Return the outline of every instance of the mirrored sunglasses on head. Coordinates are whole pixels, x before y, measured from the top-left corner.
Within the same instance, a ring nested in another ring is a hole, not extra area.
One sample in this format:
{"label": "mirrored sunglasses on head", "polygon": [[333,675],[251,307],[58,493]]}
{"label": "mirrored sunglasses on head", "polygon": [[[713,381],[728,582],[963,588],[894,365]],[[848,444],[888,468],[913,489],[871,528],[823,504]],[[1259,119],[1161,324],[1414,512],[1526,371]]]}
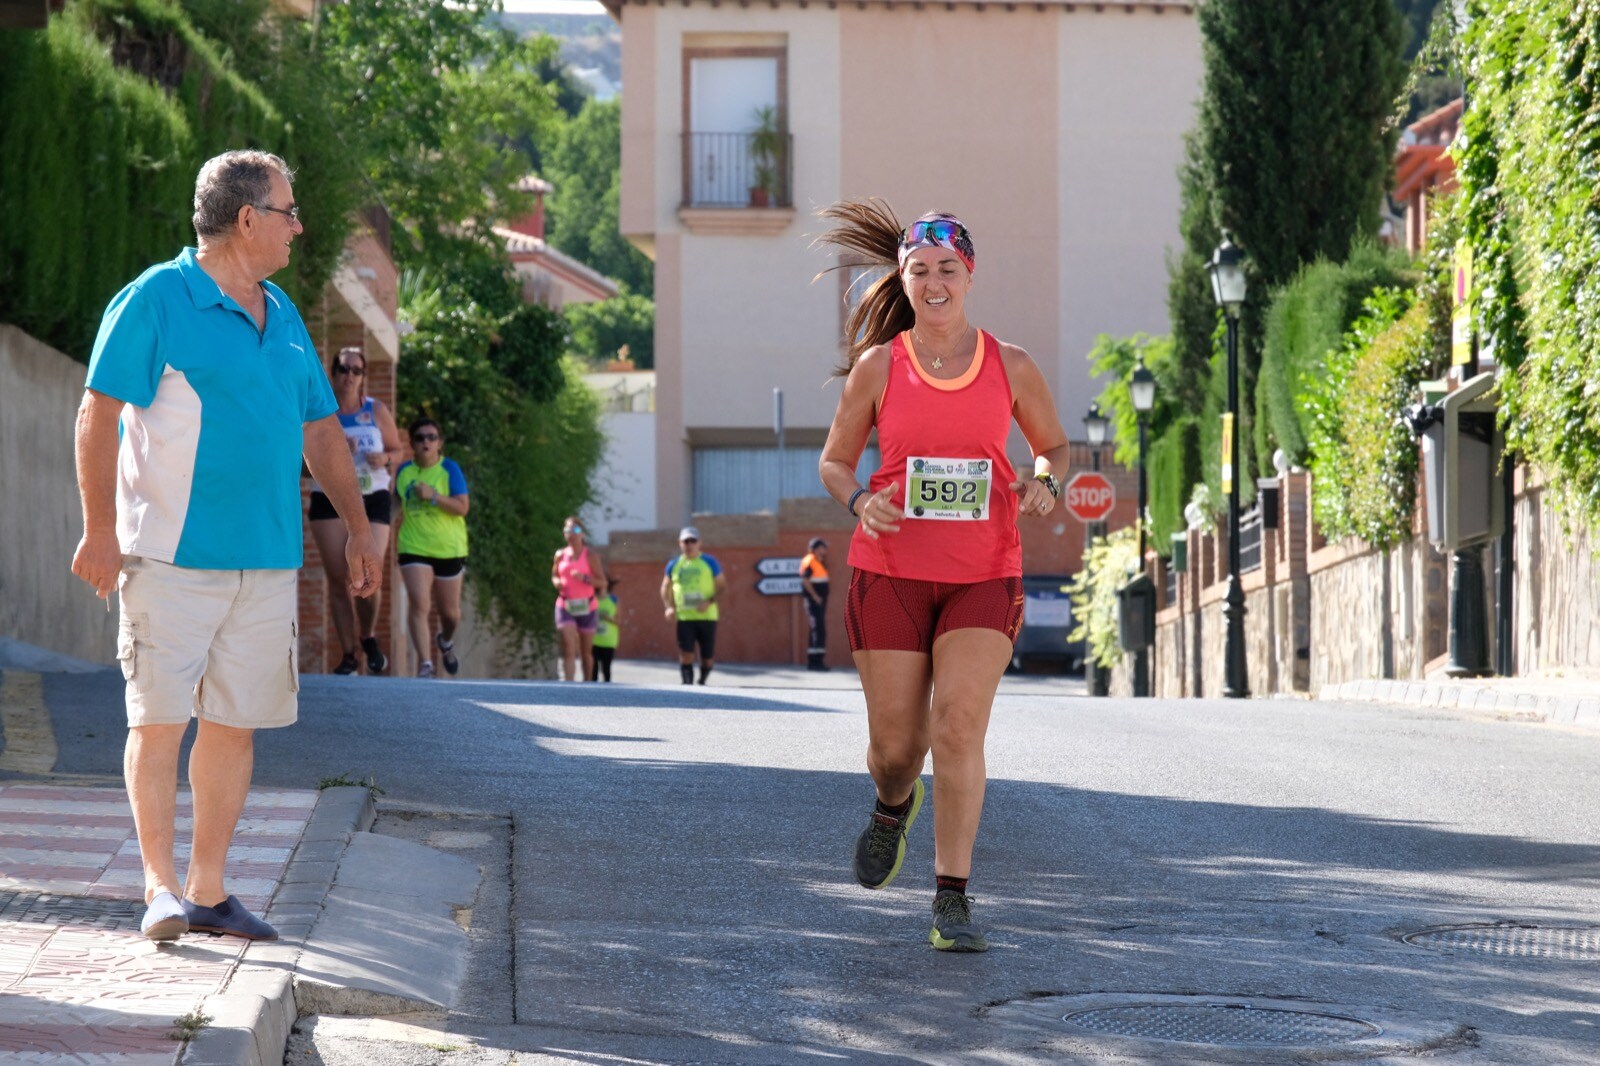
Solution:
{"label": "mirrored sunglasses on head", "polygon": [[912,224],[907,231],[905,241],[914,242],[927,240],[948,241],[958,237],[967,238],[967,232],[961,224],[949,219],[921,220]]}

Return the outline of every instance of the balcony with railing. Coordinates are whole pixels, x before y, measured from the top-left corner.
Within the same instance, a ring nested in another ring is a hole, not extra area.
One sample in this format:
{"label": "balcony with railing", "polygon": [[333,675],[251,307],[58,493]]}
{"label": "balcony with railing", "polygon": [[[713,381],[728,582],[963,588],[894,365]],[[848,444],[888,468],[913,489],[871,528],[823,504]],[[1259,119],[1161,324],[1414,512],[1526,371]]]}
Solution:
{"label": "balcony with railing", "polygon": [[[793,169],[792,134],[689,132],[682,134],[682,194],[679,216],[692,232],[780,233],[793,217]],[[777,140],[777,147],[763,151],[762,137]]]}

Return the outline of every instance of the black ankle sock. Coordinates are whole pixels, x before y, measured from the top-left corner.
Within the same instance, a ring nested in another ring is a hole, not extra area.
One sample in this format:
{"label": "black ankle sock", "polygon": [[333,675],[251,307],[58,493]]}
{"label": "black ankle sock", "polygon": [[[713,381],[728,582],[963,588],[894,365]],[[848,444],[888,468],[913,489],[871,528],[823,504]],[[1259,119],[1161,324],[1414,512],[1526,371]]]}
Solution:
{"label": "black ankle sock", "polygon": [[699,674],[699,683],[703,685],[713,668],[714,667],[702,665]]}
{"label": "black ankle sock", "polygon": [[680,671],[683,684],[692,684],[693,680],[694,668],[692,664],[680,664]]}
{"label": "black ankle sock", "polygon": [[910,812],[914,795],[914,791],[903,803],[897,806],[886,805],[881,799],[875,802],[875,809],[879,812],[897,818],[903,818]]}
{"label": "black ankle sock", "polygon": [[949,890],[955,891],[965,895],[969,878],[940,875],[936,875],[936,893]]}

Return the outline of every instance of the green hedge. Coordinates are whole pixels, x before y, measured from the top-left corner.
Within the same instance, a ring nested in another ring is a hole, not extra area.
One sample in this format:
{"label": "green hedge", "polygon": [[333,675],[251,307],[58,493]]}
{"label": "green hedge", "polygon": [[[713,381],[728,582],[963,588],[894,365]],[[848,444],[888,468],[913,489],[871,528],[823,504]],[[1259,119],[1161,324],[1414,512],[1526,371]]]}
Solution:
{"label": "green hedge", "polygon": [[1457,151],[1463,234],[1472,244],[1482,339],[1508,371],[1500,380],[1501,419],[1510,446],[1544,471],[1560,500],[1589,523],[1600,527],[1600,280],[1600,32],[1600,7],[1590,0],[1468,0],[1468,24],[1458,44],[1469,102]]}
{"label": "green hedge", "polygon": [[[297,241],[294,267],[274,279],[303,304],[318,297],[349,231],[350,196],[362,190],[328,160],[340,156],[335,132],[311,120],[297,130],[257,84],[233,69],[230,56],[196,29],[179,5],[168,0],[75,0],[42,31],[0,33],[0,203],[0,317],[79,359],[87,359],[104,306],[119,289],[152,264],[169,259],[195,240],[190,220],[195,176],[204,160],[229,148],[252,147],[278,152],[295,167],[297,154],[311,160],[296,178],[296,199],[306,208],[307,234]],[[315,80],[305,70],[278,81],[306,85]],[[237,12],[244,21],[258,16],[259,5],[243,4]],[[285,22],[280,43],[305,31]],[[300,100],[300,112],[316,112]]]}
{"label": "green hedge", "polygon": [[1404,253],[1359,241],[1342,264],[1322,259],[1301,269],[1294,280],[1273,295],[1266,319],[1261,372],[1256,393],[1256,452],[1264,473],[1270,473],[1273,451],[1281,447],[1293,463],[1307,462],[1310,431],[1299,397],[1324,376],[1327,357],[1342,347],[1345,333],[1362,313],[1363,302],[1377,289],[1415,284],[1419,276]]}
{"label": "green hedge", "polygon": [[1429,306],[1407,290],[1389,289],[1374,292],[1340,348],[1327,357],[1325,371],[1304,394],[1310,440],[1314,516],[1329,539],[1356,536],[1377,547],[1388,547],[1410,538],[1416,493],[1417,443],[1408,426],[1398,418],[1401,411],[1417,399],[1417,385],[1440,366],[1441,346],[1431,324]]}
{"label": "green hedge", "polygon": [[119,289],[153,262],[176,254],[188,223],[194,173],[186,164],[196,156],[194,133],[186,115],[161,89],[114,66],[102,45],[75,21],[57,17],[42,32],[0,32],[0,204],[0,316],[65,352],[86,360],[104,306]]}

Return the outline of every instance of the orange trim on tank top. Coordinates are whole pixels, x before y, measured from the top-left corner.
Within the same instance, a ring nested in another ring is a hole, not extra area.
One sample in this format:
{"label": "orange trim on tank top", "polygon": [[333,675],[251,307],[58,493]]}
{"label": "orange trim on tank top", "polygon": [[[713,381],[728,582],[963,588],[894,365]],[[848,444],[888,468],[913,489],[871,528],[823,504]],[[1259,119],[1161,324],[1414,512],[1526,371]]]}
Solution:
{"label": "orange trim on tank top", "polygon": [[941,379],[934,377],[925,370],[917,356],[909,330],[901,334],[913,366],[923,381],[934,388],[944,391],[956,391],[969,385],[974,381],[981,370],[985,353],[984,332],[979,329],[975,352],[969,368],[958,378],[948,379]]}

